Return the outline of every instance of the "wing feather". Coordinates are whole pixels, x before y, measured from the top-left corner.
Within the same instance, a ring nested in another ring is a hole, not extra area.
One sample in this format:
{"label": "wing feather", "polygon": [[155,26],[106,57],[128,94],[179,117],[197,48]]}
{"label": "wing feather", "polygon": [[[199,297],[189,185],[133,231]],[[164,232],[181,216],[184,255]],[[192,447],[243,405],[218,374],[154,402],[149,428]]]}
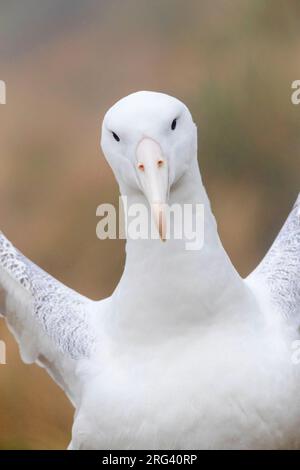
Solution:
{"label": "wing feather", "polygon": [[252,274],[248,278],[250,284],[259,286],[262,283],[267,286],[271,302],[283,316],[291,320],[295,320],[299,325],[300,321],[299,314],[300,316],[300,194],[288,218],[276,239],[265,257]]}
{"label": "wing feather", "polygon": [[27,363],[36,362],[47,370],[54,379],[66,392],[74,403],[76,392],[76,368],[79,361],[90,356],[95,346],[96,340],[94,330],[91,324],[91,313],[94,303],[56,280],[30,261],[17,250],[0,231],[0,312],[5,318],[10,329],[18,341],[22,358]]}

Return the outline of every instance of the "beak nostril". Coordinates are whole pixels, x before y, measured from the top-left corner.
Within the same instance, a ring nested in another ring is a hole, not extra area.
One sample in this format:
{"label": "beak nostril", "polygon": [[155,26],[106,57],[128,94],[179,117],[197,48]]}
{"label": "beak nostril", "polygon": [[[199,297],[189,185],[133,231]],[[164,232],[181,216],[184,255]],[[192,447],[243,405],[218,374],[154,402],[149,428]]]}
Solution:
{"label": "beak nostril", "polygon": [[140,188],[149,204],[155,225],[158,233],[162,241],[166,240],[167,236],[167,211],[166,207],[169,196],[169,166],[167,157],[163,152],[158,142],[150,138],[144,137],[137,146],[135,154],[136,159],[134,165],[136,170]]}

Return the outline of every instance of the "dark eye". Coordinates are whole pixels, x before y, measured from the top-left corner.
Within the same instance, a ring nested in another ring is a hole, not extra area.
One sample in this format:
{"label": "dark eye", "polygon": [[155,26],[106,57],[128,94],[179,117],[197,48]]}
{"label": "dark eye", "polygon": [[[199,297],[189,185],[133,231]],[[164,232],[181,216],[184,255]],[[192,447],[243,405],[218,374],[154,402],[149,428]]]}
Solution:
{"label": "dark eye", "polygon": [[176,118],[172,121],[171,128],[173,130],[175,130],[177,123],[177,118]]}
{"label": "dark eye", "polygon": [[114,138],[118,143],[120,140],[119,136],[114,132],[112,130],[112,134]]}

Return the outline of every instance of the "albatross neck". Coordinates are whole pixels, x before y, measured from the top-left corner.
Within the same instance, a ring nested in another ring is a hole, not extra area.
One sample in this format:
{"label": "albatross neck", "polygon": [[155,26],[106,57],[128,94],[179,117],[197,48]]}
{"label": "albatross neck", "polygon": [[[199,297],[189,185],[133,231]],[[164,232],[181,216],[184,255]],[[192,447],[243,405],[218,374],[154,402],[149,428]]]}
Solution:
{"label": "albatross neck", "polygon": [[[226,313],[223,305],[228,305],[238,313],[241,309],[241,305],[249,296],[242,280],[232,265],[220,241],[215,220],[202,182],[196,160],[193,165],[171,190],[169,204],[177,203],[182,204],[189,203],[193,204],[198,203],[204,205],[204,244],[201,249],[194,251],[186,250],[184,240],[168,240],[164,242],[157,240],[127,240],[126,249],[126,261],[123,275],[113,297],[117,311],[121,313],[120,323],[132,328],[133,323],[139,332],[158,324],[163,325],[180,325],[188,323],[192,324],[219,312]],[[121,191],[128,199],[128,203],[141,202],[140,195]]]}

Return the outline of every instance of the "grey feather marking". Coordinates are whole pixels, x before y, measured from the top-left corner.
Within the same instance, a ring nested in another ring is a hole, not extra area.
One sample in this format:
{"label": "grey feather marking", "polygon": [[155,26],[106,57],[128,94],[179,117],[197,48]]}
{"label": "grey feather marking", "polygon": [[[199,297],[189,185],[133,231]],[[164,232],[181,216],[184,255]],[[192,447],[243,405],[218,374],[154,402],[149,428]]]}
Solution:
{"label": "grey feather marking", "polygon": [[0,268],[4,269],[6,273],[32,295],[33,303],[33,314],[45,333],[51,338],[61,352],[67,353],[73,359],[77,359],[89,356],[95,343],[95,338],[88,321],[88,315],[89,301],[53,278],[23,256],[0,232]]}
{"label": "grey feather marking", "polygon": [[296,318],[297,314],[300,314],[300,193],[298,198],[290,215],[268,253],[253,274],[257,275],[265,281],[269,287],[272,300],[286,318]]}

